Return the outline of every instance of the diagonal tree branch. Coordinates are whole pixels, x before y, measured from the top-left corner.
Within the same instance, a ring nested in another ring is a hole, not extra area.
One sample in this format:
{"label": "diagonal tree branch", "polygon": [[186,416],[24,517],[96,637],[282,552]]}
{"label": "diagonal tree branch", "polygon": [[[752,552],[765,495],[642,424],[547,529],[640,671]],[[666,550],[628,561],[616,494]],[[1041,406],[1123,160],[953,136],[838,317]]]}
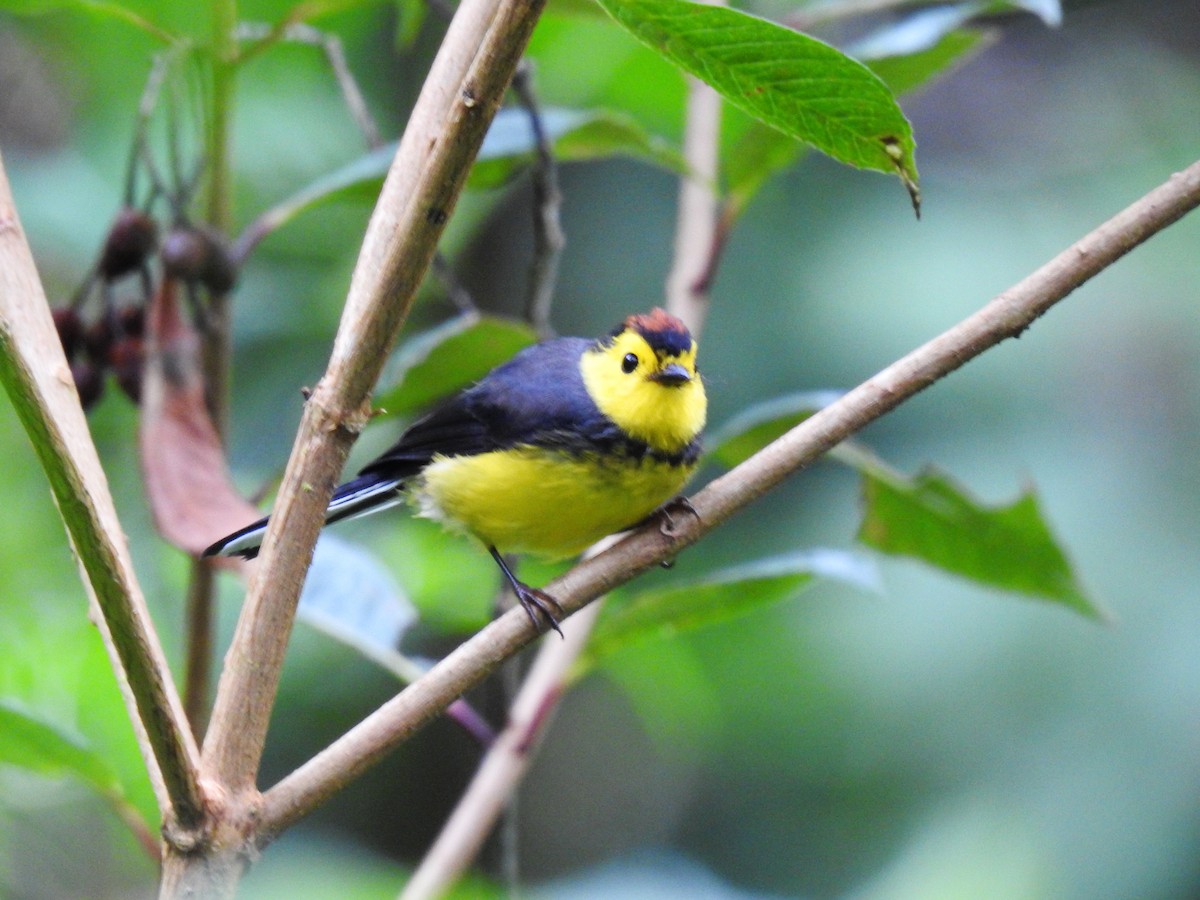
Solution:
{"label": "diagonal tree branch", "polygon": [[[889,366],[722,477],[715,480],[691,499],[696,516],[681,516],[669,537],[653,524],[642,528],[603,553],[583,562],[546,588],[569,613],[685,548],[785,479],[861,428],[1006,338],[1016,337],[1054,305],[1137,246],[1200,205],[1200,161],[1149,193],[955,326]],[[435,667],[321,753],[266,792],[259,824],[265,841],[303,817],[443,710],[452,700],[482,680],[504,660],[537,637],[522,610],[514,609],[465,642]]]}
{"label": "diagonal tree branch", "polygon": [[0,160],[0,376],[39,457],[99,615],[95,616],[118,675],[126,678],[126,697],[164,817],[187,830],[197,825],[202,817],[202,799],[199,784],[199,755],[137,581],[104,474],[98,458],[25,236],[19,221],[3,166]]}
{"label": "diagonal tree branch", "polygon": [[204,753],[204,769],[236,796],[245,794],[250,805],[270,712],[300,589],[326,504],[351,443],[368,416],[370,392],[424,274],[474,156],[507,87],[542,5],[540,0],[465,0],[454,18],[407,127],[366,234],[327,372],[309,400],[220,684]]}

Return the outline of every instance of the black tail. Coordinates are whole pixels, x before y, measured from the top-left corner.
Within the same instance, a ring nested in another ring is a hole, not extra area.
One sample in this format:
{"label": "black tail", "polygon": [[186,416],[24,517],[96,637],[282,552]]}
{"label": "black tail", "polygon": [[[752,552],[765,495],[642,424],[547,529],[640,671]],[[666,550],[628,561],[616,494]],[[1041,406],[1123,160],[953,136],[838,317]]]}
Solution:
{"label": "black tail", "polygon": [[[402,503],[403,482],[397,479],[384,477],[378,474],[367,474],[358,477],[338,487],[332,497],[324,519],[326,525],[345,519],[369,514]],[[203,552],[202,557],[220,556],[252,559],[257,556],[270,517],[265,517],[213,543]]]}

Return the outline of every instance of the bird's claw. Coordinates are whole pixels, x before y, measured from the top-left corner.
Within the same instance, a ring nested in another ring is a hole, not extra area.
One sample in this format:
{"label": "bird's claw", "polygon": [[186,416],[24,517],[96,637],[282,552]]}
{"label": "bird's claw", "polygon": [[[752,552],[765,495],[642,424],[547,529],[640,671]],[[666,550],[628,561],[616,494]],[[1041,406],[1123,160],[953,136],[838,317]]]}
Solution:
{"label": "bird's claw", "polygon": [[679,495],[665,503],[656,511],[655,515],[659,520],[660,533],[666,537],[673,539],[677,534],[675,518],[671,514],[672,508],[689,513],[699,521],[700,516],[688,497],[684,495]]}
{"label": "bird's claw", "polygon": [[540,633],[551,628],[563,638],[559,623],[565,617],[565,613],[560,604],[552,597],[543,591],[518,583],[516,595],[534,627]]}

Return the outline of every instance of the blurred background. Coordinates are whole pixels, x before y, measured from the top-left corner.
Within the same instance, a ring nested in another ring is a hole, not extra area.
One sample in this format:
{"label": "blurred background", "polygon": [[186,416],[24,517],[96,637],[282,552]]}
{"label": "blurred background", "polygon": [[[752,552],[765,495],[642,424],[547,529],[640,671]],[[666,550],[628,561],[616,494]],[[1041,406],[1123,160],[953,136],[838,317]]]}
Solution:
{"label": "blurred background", "polygon": [[[1085,586],[1112,619],[1101,625],[1057,607],[983,589],[908,561],[877,556],[879,593],[827,583],[730,623],[620,652],[570,693],[520,797],[517,815],[522,875],[533,897],[1192,897],[1200,893],[1200,339],[1200,218],[1192,216],[1130,255],[1034,325],[867,430],[863,440],[902,471],[936,463],[983,500],[1006,503],[1031,484]],[[812,156],[770,182],[731,236],[701,347],[715,427],[756,401],[798,390],[850,387],[961,319],[1200,154],[1200,7],[1192,0],[1067,4],[1061,28],[1028,16],[1006,17],[989,47],[902,104],[915,127],[925,206],[918,223],[896,182]],[[67,298],[83,276],[118,205],[134,113],[155,44],[121,23],[65,11],[0,20],[0,150],[51,301]],[[153,803],[44,478],[7,399],[1,401],[0,696],[13,697],[104,753],[141,809]],[[231,460],[247,493],[280,471],[301,413],[300,388],[320,378],[370,204],[353,198],[304,216],[266,240],[244,271],[236,296]],[[393,896],[469,779],[479,752],[458,728],[439,721],[271,848],[243,885],[245,897]],[[677,181],[667,172],[620,160],[563,167],[565,256],[552,322],[561,333],[592,334],[660,301],[670,255]],[[117,818],[84,787],[0,767],[0,893],[18,897],[150,895],[157,873]],[[253,61],[238,82],[235,149],[238,224],[363,151],[326,67],[312,48],[283,46]],[[394,693],[396,680],[350,650],[301,625],[293,639],[260,783],[270,785]],[[814,547],[853,547],[859,512],[858,484],[851,471],[820,463],[721,529],[654,583],[674,584],[727,564]],[[613,72],[646,71],[645,89],[682,94],[682,80],[602,21],[549,16],[534,39],[538,89],[545,104],[631,107],[648,128],[675,137],[681,113],[624,88]],[[342,532],[369,547],[428,618],[420,650],[446,649],[485,616],[494,579],[484,555],[402,515]],[[155,537],[142,494],[135,451],[136,409],[113,390],[90,417],[145,587],[172,661],[180,660],[186,559]],[[529,186],[523,182],[468,197],[449,241],[460,278],[484,310],[519,316],[531,247]],[[327,17],[387,134],[398,133],[440,29],[427,24],[410,53],[395,49],[395,10],[385,3]],[[412,316],[413,332],[447,318],[449,304],[434,287]],[[238,612],[241,587],[229,579],[221,602],[222,647]],[[351,462],[363,461],[396,435],[389,423],[368,431]],[[160,20],[205,20],[202,10],[142,2]],[[284,4],[245,3],[245,18],[278,19]]]}

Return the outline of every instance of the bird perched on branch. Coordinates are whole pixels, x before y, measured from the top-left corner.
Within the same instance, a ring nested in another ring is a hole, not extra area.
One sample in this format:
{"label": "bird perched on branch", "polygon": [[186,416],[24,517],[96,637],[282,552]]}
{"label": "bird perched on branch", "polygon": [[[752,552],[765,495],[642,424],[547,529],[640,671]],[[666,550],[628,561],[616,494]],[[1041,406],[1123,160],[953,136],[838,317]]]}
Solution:
{"label": "bird perched on branch", "polygon": [[[700,433],[706,420],[706,395],[696,364],[697,345],[682,322],[659,308],[648,314],[631,316],[609,334],[598,339],[558,338],[528,348],[411,425],[394,446],[333,492],[325,524],[385,509],[406,500],[421,515],[476,538],[488,548],[536,628],[556,627],[563,611],[552,597],[519,581],[501,554],[526,553],[549,558],[571,557],[604,536],[638,524],[679,493],[698,462]],[[214,543],[203,555],[255,557],[269,521],[264,518]]]}

